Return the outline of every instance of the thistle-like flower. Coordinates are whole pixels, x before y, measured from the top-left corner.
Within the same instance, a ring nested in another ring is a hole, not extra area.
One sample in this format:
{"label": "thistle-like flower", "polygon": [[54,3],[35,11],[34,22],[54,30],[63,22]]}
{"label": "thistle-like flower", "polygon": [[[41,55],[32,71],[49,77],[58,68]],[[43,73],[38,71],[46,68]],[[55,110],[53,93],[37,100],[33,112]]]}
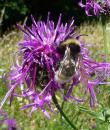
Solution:
{"label": "thistle-like flower", "polygon": [[[85,93],[89,92],[90,96],[90,102],[91,106],[97,103],[96,95],[94,89],[97,86],[103,84],[107,84],[106,80],[110,75],[110,63],[99,63],[93,60],[89,56],[89,52],[85,44],[80,41],[80,35],[77,35],[75,32],[74,20],[72,19],[70,23],[65,24],[61,23],[61,14],[56,25],[56,27],[54,22],[50,20],[48,14],[47,22],[40,21],[36,22],[32,16],[32,27],[28,27],[26,26],[22,27],[18,25],[18,26],[24,33],[24,40],[19,43],[19,52],[22,58],[18,60],[16,58],[16,62],[15,66],[12,66],[11,71],[9,77],[10,82],[9,86],[9,90],[1,103],[1,108],[8,97],[11,96],[11,102],[14,96],[19,96],[30,100],[30,104],[25,105],[22,109],[26,109],[32,107],[32,112],[40,108],[44,114],[49,118],[51,117],[46,110],[47,106],[53,111],[52,106],[52,97],[57,91],[61,92],[61,93],[67,101],[73,99],[76,101],[81,102],[85,101],[83,99],[79,99],[75,97],[72,91],[74,87],[80,84],[85,88]],[[64,76],[68,73],[65,73],[64,68],[59,69],[59,67],[65,67],[70,72],[71,68],[73,73],[69,73],[70,79],[68,76],[68,80],[64,79],[64,82],[60,82],[56,78],[56,73],[60,70],[64,73],[60,73]],[[75,41],[78,41],[78,46],[71,45],[61,46],[69,39],[75,39]],[[17,93],[16,87],[22,90]],[[66,95],[61,91],[66,89]],[[62,46],[61,50],[57,49]],[[65,66],[67,62],[68,67]],[[76,52],[78,48],[78,53]],[[69,69],[70,66],[70,71]]]}
{"label": "thistle-like flower", "polygon": [[110,9],[110,1],[108,0],[86,0],[86,2],[87,3],[83,4],[83,0],[80,0],[79,5],[83,8],[85,8],[85,11],[88,16],[91,16],[96,15],[97,16],[101,14],[102,13],[109,13]]}
{"label": "thistle-like flower", "polygon": [[8,114],[2,109],[0,111],[0,126],[2,129],[15,130],[17,129],[17,124],[15,119],[13,119],[9,118]]}

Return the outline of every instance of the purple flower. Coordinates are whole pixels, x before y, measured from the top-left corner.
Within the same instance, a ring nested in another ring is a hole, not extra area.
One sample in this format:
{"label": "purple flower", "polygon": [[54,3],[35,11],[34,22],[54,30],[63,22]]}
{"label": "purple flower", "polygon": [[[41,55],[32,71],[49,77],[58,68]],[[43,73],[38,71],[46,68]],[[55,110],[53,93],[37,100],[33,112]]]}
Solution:
{"label": "purple flower", "polygon": [[17,126],[16,128],[16,120],[12,119],[7,119],[6,121],[5,119],[2,125],[2,128],[8,128],[8,130],[16,130]]}
{"label": "purple flower", "polygon": [[110,9],[110,0],[105,0],[106,6],[107,4]]}
{"label": "purple flower", "polygon": [[93,0],[86,0],[86,2],[84,5],[83,2],[84,1],[80,0],[79,5],[83,8],[85,8],[85,13],[86,11],[87,16],[93,16],[93,15],[97,16],[101,14],[102,13],[107,13],[110,9],[110,1],[108,0],[99,0],[101,1]]}
{"label": "purple flower", "polygon": [[[40,21],[36,22],[32,16],[32,27],[28,27],[26,26],[22,27],[18,25],[18,26],[24,33],[24,39],[23,41],[19,43],[19,53],[21,54],[21,58],[16,59],[16,65],[12,66],[9,78],[10,82],[9,86],[9,90],[1,103],[1,109],[5,102],[8,97],[11,96],[11,100],[12,102],[13,96],[19,96],[30,100],[30,104],[26,104],[22,109],[26,109],[32,107],[30,114],[34,111],[40,108],[42,112],[49,118],[51,117],[47,111],[46,106],[52,111],[54,111],[54,110],[51,104],[52,104],[52,97],[58,90],[64,97],[64,99],[68,101],[72,99],[80,103],[80,102],[84,102],[85,100],[74,96],[74,94],[72,91],[75,87],[81,84],[85,91],[85,94],[88,93],[90,94],[90,105],[93,106],[95,105],[93,104],[97,104],[96,92],[94,90],[95,87],[102,84],[109,84],[106,80],[110,75],[110,63],[99,63],[95,61],[89,57],[89,52],[85,44],[80,41],[80,35],[77,35],[75,32],[74,20],[70,20],[72,21],[68,24],[67,22],[66,24],[61,23],[61,14],[56,25],[56,27],[54,22],[49,19],[49,15],[48,14],[47,22]],[[78,66],[73,75],[69,85],[68,82],[64,83],[60,83],[55,80],[55,76],[56,72],[58,69],[59,64],[62,59],[62,57],[58,51],[57,52],[57,48],[61,45],[62,42],[69,38],[73,38],[79,40],[80,44],[81,51],[79,55],[78,62]],[[17,93],[17,89],[16,91],[17,85],[21,91],[22,92]],[[65,96],[63,90],[67,91]]]}
{"label": "purple flower", "polygon": [[15,130],[16,130],[17,126],[16,120],[14,119],[9,118],[8,114],[2,109],[0,111],[0,124],[2,128],[2,129]]}
{"label": "purple flower", "polygon": [[103,3],[104,6],[108,12],[109,14],[110,12],[110,0],[105,0]]}

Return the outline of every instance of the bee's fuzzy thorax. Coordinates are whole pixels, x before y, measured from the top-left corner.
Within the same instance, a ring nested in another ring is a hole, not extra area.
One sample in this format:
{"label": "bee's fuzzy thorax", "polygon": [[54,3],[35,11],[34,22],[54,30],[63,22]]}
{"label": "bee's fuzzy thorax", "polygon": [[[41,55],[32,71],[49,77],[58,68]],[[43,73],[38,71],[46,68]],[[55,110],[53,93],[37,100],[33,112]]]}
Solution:
{"label": "bee's fuzzy thorax", "polygon": [[80,45],[80,42],[76,39],[72,38],[68,38],[68,39],[61,43],[61,45],[70,45],[71,44]]}

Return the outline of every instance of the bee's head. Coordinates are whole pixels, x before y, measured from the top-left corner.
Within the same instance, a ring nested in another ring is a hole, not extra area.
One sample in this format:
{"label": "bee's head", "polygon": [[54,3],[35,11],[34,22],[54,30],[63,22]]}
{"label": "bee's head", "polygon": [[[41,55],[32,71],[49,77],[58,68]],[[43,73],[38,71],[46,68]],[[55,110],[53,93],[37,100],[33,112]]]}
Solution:
{"label": "bee's head", "polygon": [[75,56],[80,53],[81,49],[80,48],[80,44],[78,40],[74,39],[67,39],[67,40],[61,43],[57,48],[58,53],[63,57],[68,46],[70,49],[70,54],[73,58],[77,57]]}

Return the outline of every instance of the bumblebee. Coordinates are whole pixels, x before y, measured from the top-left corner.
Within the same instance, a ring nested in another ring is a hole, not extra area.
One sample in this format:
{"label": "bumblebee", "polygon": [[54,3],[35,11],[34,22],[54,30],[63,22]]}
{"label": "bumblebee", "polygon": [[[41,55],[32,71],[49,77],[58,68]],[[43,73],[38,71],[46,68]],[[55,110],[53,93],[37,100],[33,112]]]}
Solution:
{"label": "bumblebee", "polygon": [[58,54],[59,52],[62,56],[62,59],[61,60],[58,68],[56,72],[55,73],[55,79],[57,82],[62,84],[65,83],[69,82],[72,78],[76,71],[78,64],[79,55],[81,50],[80,48],[80,44],[78,40],[70,38],[71,39],[68,39],[60,44],[59,48],[58,46],[57,48]]}

